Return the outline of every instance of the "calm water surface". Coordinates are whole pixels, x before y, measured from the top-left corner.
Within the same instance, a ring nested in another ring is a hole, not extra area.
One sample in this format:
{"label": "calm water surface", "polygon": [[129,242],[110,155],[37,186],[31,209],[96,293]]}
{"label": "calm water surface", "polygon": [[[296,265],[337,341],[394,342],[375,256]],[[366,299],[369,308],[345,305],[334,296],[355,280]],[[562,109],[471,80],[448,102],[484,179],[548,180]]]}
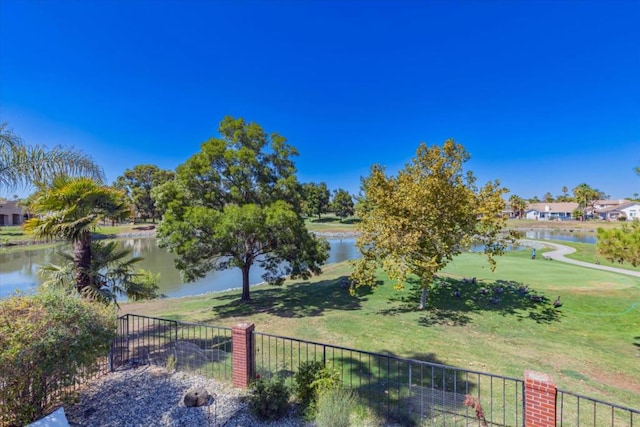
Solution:
{"label": "calm water surface", "polygon": [[[174,267],[174,257],[166,250],[157,247],[155,238],[132,238],[120,240],[124,245],[132,249],[135,255],[145,258],[138,264],[142,268],[160,274],[160,292],[170,297],[186,296],[241,287],[241,273],[239,269],[210,272],[206,277],[190,283],[183,283],[178,272]],[[42,282],[36,272],[41,265],[60,262],[54,247],[49,249],[17,251],[0,255],[0,298],[8,296],[16,290],[31,292]],[[539,230],[532,230],[524,232],[525,238],[561,240],[573,242],[596,243],[595,233],[574,233]],[[331,248],[328,264],[361,257],[352,238],[338,240],[329,240]],[[254,285],[262,282],[263,270],[255,266],[251,268],[250,283]]]}
{"label": "calm water surface", "polygon": [[[123,245],[132,249],[135,256],[140,256],[145,258],[137,265],[142,268],[160,274],[159,288],[161,293],[171,297],[186,296],[241,287],[241,271],[237,269],[210,272],[207,276],[194,282],[182,283],[178,270],[174,266],[174,256],[165,249],[157,247],[155,238],[132,238],[130,239],[120,239]],[[59,263],[60,259],[54,247],[40,250],[22,251],[17,251],[0,255],[0,298],[8,296],[16,290],[31,292],[42,282],[37,273],[38,267],[51,263]],[[331,249],[327,263],[334,263],[360,257],[353,238],[338,240],[329,240]],[[254,285],[263,282],[261,277],[264,271],[257,266],[253,266],[250,273],[250,283]]]}

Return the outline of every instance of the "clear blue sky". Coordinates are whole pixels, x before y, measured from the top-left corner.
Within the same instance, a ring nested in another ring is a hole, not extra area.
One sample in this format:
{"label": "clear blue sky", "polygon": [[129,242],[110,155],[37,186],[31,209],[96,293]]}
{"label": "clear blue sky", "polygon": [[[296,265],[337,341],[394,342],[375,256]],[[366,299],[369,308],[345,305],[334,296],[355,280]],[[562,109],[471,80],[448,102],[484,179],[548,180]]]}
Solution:
{"label": "clear blue sky", "polygon": [[137,164],[151,163],[171,170],[199,150],[199,143],[217,134],[217,125],[225,115],[239,116],[285,136],[301,152],[296,161],[301,182],[326,182],[330,189],[343,188],[355,193],[373,163],[385,165],[392,174],[412,158],[419,143],[439,144],[449,137],[464,145],[473,157],[467,165],[484,182],[497,178],[514,193],[527,198],[586,182],[616,198],[640,193],[640,179],[632,171],[640,162],[640,1],[289,1],[119,0],[70,1],[0,0],[0,121],[5,121],[30,144],[67,145],[82,149],[104,167],[109,182]]}

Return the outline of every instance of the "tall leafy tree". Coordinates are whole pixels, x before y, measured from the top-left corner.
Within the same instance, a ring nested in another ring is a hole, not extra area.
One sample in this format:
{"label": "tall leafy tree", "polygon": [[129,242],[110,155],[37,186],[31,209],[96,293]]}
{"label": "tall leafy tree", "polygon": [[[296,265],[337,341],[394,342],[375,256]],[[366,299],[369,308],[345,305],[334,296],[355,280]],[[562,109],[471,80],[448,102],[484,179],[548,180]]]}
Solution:
{"label": "tall leafy tree", "polygon": [[481,188],[476,187],[476,179],[471,171],[463,172],[463,165],[470,157],[462,145],[448,139],[442,146],[427,147],[424,143],[420,145],[412,162],[399,171],[397,176],[387,176],[381,166],[373,166],[370,175],[363,182],[364,199],[357,206],[357,213],[361,220],[357,227],[361,233],[356,242],[363,256],[356,264],[352,279],[355,286],[375,285],[375,268],[382,267],[392,279],[398,281],[398,287],[402,287],[410,275],[416,276],[422,291],[420,309],[425,308],[428,292],[435,274],[473,242],[482,244],[492,269],[496,267],[494,256],[502,254],[512,239],[501,233],[506,224],[502,212],[506,204],[501,196],[509,190],[500,187],[497,181],[487,183]]}
{"label": "tall leafy tree", "polygon": [[0,126],[0,189],[11,190],[34,183],[50,183],[55,176],[62,175],[72,175],[89,177],[99,181],[104,180],[104,174],[101,168],[91,158],[80,151],[56,145],[53,149],[48,149],[44,146],[37,145],[33,146],[28,145],[3,122]]}
{"label": "tall leafy tree", "polygon": [[330,192],[325,182],[320,183],[307,183],[303,185],[304,209],[305,212],[308,216],[317,215],[319,220],[322,214],[328,212],[330,201]]}
{"label": "tall leafy tree", "polygon": [[174,178],[174,172],[169,170],[164,170],[155,165],[147,164],[142,164],[126,170],[123,175],[118,177],[114,185],[116,188],[123,189],[130,196],[138,214],[143,220],[151,219],[153,221],[160,219],[162,214],[157,208],[151,194],[153,189]]}
{"label": "tall leafy tree", "polygon": [[553,195],[549,192],[547,192],[543,197],[544,201],[548,203],[550,203],[554,202],[554,198]]}
{"label": "tall leafy tree", "polygon": [[514,195],[510,196],[509,201],[510,205],[512,209],[519,219],[520,219],[524,216],[524,212],[526,208],[527,202],[522,198],[514,194]]}
{"label": "tall leafy tree", "polygon": [[355,207],[353,198],[350,193],[343,189],[337,189],[334,193],[331,205],[333,212],[340,218],[341,222],[346,218],[355,214]]}
{"label": "tall leafy tree", "polygon": [[219,137],[210,139],[201,145],[201,150],[176,169],[176,179],[161,186],[154,191],[154,196],[165,213],[157,229],[158,243],[176,255],[176,265],[185,281],[204,276],[209,270],[221,270],[236,267],[242,271],[242,301],[250,301],[249,272],[255,263],[267,270],[263,277],[268,283],[281,284],[284,276],[308,278],[313,274],[321,274],[321,265],[328,257],[328,243],[318,239],[306,230],[301,210],[301,187],[296,178],[296,169],[292,158],[297,155],[296,149],[286,143],[286,139],[275,133],[267,135],[259,125],[226,116],[219,125]]}
{"label": "tall leafy tree", "polygon": [[598,200],[602,195],[600,191],[595,189],[591,187],[585,183],[581,183],[572,190],[574,194],[575,199],[581,209],[582,213],[582,219],[584,220],[586,217],[586,209],[589,207],[593,208],[594,202]]}
{"label": "tall leafy tree", "polygon": [[91,249],[91,231],[103,217],[122,219],[130,216],[129,205],[123,192],[103,185],[89,178],[74,178],[62,175],[55,178],[50,186],[42,186],[29,199],[27,203],[28,209],[37,216],[25,221],[25,230],[38,238],[49,239],[61,239],[73,243],[73,258],[75,270],[75,287],[81,294],[95,286],[91,273],[92,254]]}

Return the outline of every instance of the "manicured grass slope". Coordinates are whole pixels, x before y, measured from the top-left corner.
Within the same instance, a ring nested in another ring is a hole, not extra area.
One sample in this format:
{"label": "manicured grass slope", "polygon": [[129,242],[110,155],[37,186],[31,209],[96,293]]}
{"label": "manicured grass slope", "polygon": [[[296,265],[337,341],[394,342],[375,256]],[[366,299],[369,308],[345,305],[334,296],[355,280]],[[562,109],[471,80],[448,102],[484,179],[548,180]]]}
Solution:
{"label": "manicured grass slope", "polygon": [[[456,258],[441,274],[439,283],[431,290],[428,310],[416,311],[418,293],[409,283],[403,291],[396,291],[383,274],[379,275],[380,285],[375,289],[361,288],[353,298],[340,285],[340,278],[349,274],[351,266],[346,262],[326,267],[323,275],[308,282],[293,281],[280,288],[263,286],[253,288],[251,304],[240,304],[238,291],[195,297],[139,303],[123,304],[121,311],[226,326],[245,320],[254,322],[258,331],[431,361],[521,378],[525,369],[534,369],[551,374],[560,388],[636,408],[640,398],[640,279],[574,266],[556,261],[530,260],[528,251],[518,251],[500,258],[497,271],[492,273],[480,255],[465,254]],[[538,304],[530,299],[531,292],[546,299]],[[478,285],[462,282],[464,277],[477,277]],[[559,295],[563,305],[557,309],[551,304]],[[525,295],[517,290],[527,285],[530,293]],[[453,296],[455,289],[460,289],[461,299]]]}

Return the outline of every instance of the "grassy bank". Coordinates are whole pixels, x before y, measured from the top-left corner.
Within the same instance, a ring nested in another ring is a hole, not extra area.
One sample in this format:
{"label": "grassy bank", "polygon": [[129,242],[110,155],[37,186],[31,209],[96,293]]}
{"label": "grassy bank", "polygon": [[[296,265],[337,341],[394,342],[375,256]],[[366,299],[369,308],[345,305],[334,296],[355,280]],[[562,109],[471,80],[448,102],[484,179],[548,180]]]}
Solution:
{"label": "grassy bank", "polygon": [[[492,273],[479,255],[467,254],[457,257],[443,272],[440,284],[432,290],[427,311],[417,311],[417,292],[409,286],[399,293],[384,275],[380,274],[381,285],[374,290],[362,289],[354,298],[340,287],[340,278],[350,273],[352,267],[346,262],[326,267],[323,275],[310,281],[292,281],[281,287],[258,286],[253,289],[251,303],[242,305],[237,291],[185,298],[122,305],[122,313],[133,313],[228,326],[243,320],[254,322],[258,331],[430,361],[521,378],[524,369],[532,369],[551,374],[560,388],[637,408],[640,400],[640,369],[638,363],[640,340],[640,283],[638,279],[542,259],[530,260],[528,251],[518,251],[500,258],[497,272]],[[517,290],[525,286],[546,300],[538,304]],[[477,287],[464,282],[463,277],[478,277]],[[564,305],[557,309],[550,303],[559,296]],[[462,292],[459,300],[452,295],[457,288]]]}

